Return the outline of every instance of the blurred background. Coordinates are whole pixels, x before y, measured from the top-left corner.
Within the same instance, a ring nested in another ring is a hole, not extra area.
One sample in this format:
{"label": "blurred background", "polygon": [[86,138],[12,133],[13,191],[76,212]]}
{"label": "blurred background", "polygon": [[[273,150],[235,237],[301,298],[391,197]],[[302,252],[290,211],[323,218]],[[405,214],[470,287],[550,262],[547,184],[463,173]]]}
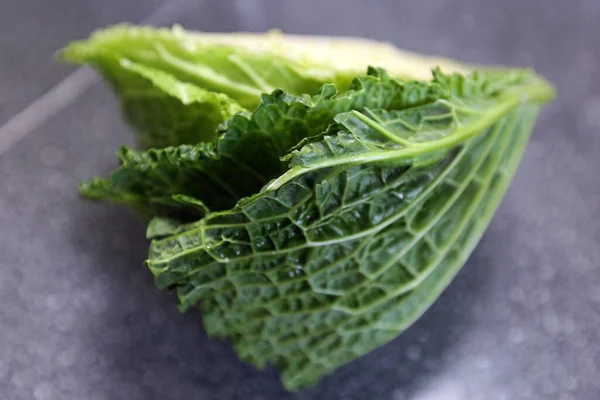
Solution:
{"label": "blurred background", "polygon": [[[600,399],[600,89],[600,0],[430,0],[424,1],[362,0],[169,0],[0,0],[0,253],[0,399],[16,400],[125,399],[344,399],[439,400]],[[58,64],[53,54],[70,40],[83,38],[96,28],[123,21],[159,25],[182,24],[185,28],[209,31],[262,31],[276,27],[291,33],[352,35],[390,41],[402,48],[471,62],[533,67],[556,85],[560,96],[542,113],[515,180],[482,241],[457,278],[423,318],[398,339],[331,374],[313,389],[290,395],[283,390],[273,369],[261,372],[239,361],[228,343],[206,338],[198,313],[179,314],[173,297],[155,289],[151,275],[142,265],[147,249],[143,224],[123,208],[79,201],[75,189],[78,180],[107,172],[114,168],[116,147],[132,139],[120,119],[116,100],[91,71]]]}

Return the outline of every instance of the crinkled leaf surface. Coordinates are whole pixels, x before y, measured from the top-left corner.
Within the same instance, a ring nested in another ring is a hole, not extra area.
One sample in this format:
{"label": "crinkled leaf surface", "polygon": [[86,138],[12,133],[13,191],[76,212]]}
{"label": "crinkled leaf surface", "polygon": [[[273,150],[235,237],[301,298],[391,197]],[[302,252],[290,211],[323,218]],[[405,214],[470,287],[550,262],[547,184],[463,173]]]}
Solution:
{"label": "crinkled leaf surface", "polygon": [[[347,92],[339,93],[334,84],[326,84],[316,96],[294,96],[278,90],[269,95],[263,94],[261,104],[252,114],[242,113],[236,114],[221,127],[218,138],[214,142],[155,149],[139,152],[124,148],[120,151],[121,167],[107,179],[96,179],[82,184],[81,191],[87,198],[98,199],[104,198],[129,205],[146,215],[193,217],[197,215],[198,208],[172,199],[172,195],[185,195],[199,199],[211,209],[218,210],[230,208],[240,199],[258,192],[266,182],[279,176],[287,169],[286,162],[279,159],[302,140],[317,137],[331,125],[337,125],[337,120],[341,121],[344,112],[377,109],[404,109],[434,102],[449,96],[445,83],[403,82],[390,77],[382,70],[370,69],[368,75],[356,78]],[[188,91],[187,98],[193,99],[194,92],[193,88]],[[199,134],[206,137],[211,134]]]}
{"label": "crinkled leaf surface", "polygon": [[[212,335],[231,338],[241,358],[260,367],[272,362],[280,368],[284,384],[291,390],[311,385],[327,372],[366,353],[397,336],[430,306],[463,264],[488,224],[518,164],[541,101],[551,94],[544,85],[533,77],[519,90],[511,84],[491,93],[454,89],[450,99],[396,111],[377,110],[337,115],[338,132],[329,129],[320,138],[290,153],[291,168],[256,195],[243,201],[230,211],[213,213],[165,237],[157,235],[152,243],[148,263],[160,288],[176,288],[183,310],[200,304],[208,333]],[[532,103],[522,101],[526,95]]]}
{"label": "crinkled leaf surface", "polygon": [[[211,146],[205,143],[195,145],[184,145],[159,149],[152,149],[145,152],[137,152],[125,147],[121,148],[118,154],[122,165],[107,179],[97,178],[80,184],[80,192],[87,198],[96,200],[104,199],[129,206],[148,218],[155,216],[178,218],[184,220],[195,217],[202,217],[210,207],[234,206],[239,199],[236,184],[244,185],[244,181],[236,172],[233,165],[219,162]],[[218,177],[228,173],[231,177],[226,181],[221,181]]]}
{"label": "crinkled leaf surface", "polygon": [[153,242],[148,263],[160,288],[176,287],[183,309],[201,303],[206,331],[211,335],[231,338],[241,359],[262,367],[271,361],[281,369],[283,382],[291,390],[314,384],[322,375],[394,338],[413,322],[440,293],[464,262],[491,217],[516,166],[536,109],[527,107],[496,123],[481,136],[466,143],[450,163],[417,168],[359,165],[308,173],[243,205],[235,212],[211,215],[179,232]]}
{"label": "crinkled leaf surface", "polygon": [[[152,240],[147,264],[160,288],[176,291],[182,311],[200,306],[208,334],[231,339],[240,358],[261,368],[272,362],[281,370],[283,383],[290,391],[312,385],[325,374],[395,338],[431,305],[465,262],[492,217],[516,169],[541,105],[555,95],[550,85],[531,71],[499,69],[467,74],[444,74],[437,68],[429,81],[410,80],[436,64],[461,72],[461,65],[416,58],[378,44],[275,37],[195,34],[183,31],[121,26],[98,32],[87,41],[72,43],[62,54],[68,60],[95,65],[112,84],[123,105],[124,115],[140,134],[140,142],[151,150],[139,152],[123,147],[120,152],[121,167],[108,178],[84,182],[81,192],[88,197],[122,202],[151,218],[146,235]],[[371,67],[367,75],[353,78],[367,63],[387,67],[391,74]]]}

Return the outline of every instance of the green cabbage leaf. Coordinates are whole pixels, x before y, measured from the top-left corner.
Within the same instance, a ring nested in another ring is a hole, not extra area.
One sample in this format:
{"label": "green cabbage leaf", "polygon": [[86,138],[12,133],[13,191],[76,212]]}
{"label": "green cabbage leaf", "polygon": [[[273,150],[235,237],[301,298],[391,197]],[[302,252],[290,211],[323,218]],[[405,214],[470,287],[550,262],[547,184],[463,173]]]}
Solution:
{"label": "green cabbage leaf", "polygon": [[119,150],[120,167],[109,176],[81,183],[80,191],[85,197],[125,204],[149,220],[147,234],[151,241],[147,264],[159,288],[176,292],[181,311],[200,308],[208,335],[231,340],[240,358],[260,368],[275,364],[287,389],[294,390],[315,384],[322,376],[392,340],[409,327],[434,302],[463,265],[487,228],[518,166],[540,108],[554,97],[554,88],[532,70],[465,66],[456,62],[406,53],[384,44],[357,39],[300,37],[277,34],[212,34],[119,25],[96,33],[89,40],[71,43],[60,55],[65,60],[93,65],[105,77],[120,100],[124,116],[138,136],[138,149],[124,147]]}

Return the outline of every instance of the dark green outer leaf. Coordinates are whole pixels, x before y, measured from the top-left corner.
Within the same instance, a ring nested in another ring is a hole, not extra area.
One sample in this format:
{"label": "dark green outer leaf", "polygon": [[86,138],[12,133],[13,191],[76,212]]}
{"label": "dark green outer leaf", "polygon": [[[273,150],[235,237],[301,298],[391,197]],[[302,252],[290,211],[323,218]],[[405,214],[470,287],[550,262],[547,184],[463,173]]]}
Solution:
{"label": "dark green outer leaf", "polygon": [[[83,182],[80,187],[81,194],[90,199],[103,199],[128,205],[146,217],[161,216],[184,219],[194,217],[198,218],[206,214],[207,210],[213,207],[227,205],[232,208],[240,198],[239,190],[249,184],[248,180],[238,174],[236,165],[232,163],[223,163],[218,160],[212,146],[204,143],[195,146],[185,145],[157,150],[153,149],[143,152],[137,152],[125,147],[118,152],[122,165],[107,179],[97,179]],[[230,174],[226,182],[218,179],[221,174]]]}
{"label": "dark green outer leaf", "polygon": [[292,390],[312,384],[324,374],[394,338],[415,320],[436,298],[464,262],[479,239],[497,206],[520,159],[538,106],[522,106],[480,135],[468,140],[449,161],[414,167],[379,166],[371,163],[320,169],[292,178],[277,189],[244,203],[239,211],[212,214],[178,233],[152,243],[148,263],[160,287],[176,287],[183,309],[191,307],[201,299],[206,330],[212,335],[231,338],[241,358],[260,367],[272,361],[281,369],[284,385]]}

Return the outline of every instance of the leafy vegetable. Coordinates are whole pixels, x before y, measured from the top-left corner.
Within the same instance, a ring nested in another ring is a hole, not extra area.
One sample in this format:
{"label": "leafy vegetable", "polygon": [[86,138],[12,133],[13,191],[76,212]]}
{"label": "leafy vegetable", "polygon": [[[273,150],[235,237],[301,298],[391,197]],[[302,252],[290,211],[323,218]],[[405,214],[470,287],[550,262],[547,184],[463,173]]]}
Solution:
{"label": "leafy vegetable", "polygon": [[447,70],[466,72],[468,68],[449,60],[431,58],[400,51],[391,46],[362,39],[336,39],[282,36],[275,32],[267,35],[251,34],[198,34],[185,31],[177,26],[171,29],[119,25],[97,32],[85,41],[73,42],[59,54],[63,60],[79,63],[90,63],[98,69],[111,85],[120,98],[124,116],[136,131],[141,145],[146,148],[210,141],[217,125],[244,108],[253,109],[260,103],[261,95],[279,89],[291,94],[315,94],[324,83],[335,83],[338,88],[346,89],[357,74],[363,74],[367,66],[365,60],[385,68],[395,76],[427,77],[428,71],[422,68],[422,64],[447,66]]}
{"label": "leafy vegetable", "polygon": [[[99,68],[121,98],[125,117],[135,128],[144,151],[123,148],[118,152],[122,164],[110,177],[82,183],[81,192],[88,197],[127,204],[149,219],[147,237],[152,240],[147,263],[159,288],[177,291],[181,311],[200,306],[208,334],[231,339],[241,359],[260,367],[273,363],[282,371],[283,384],[291,390],[312,385],[325,374],[398,336],[430,306],[464,263],[489,223],[516,169],[540,107],[554,96],[553,87],[529,70],[487,68],[468,73],[462,65],[403,53],[390,47],[369,42],[280,36],[196,34],[182,31],[120,26],[97,33],[88,41],[72,43],[62,54],[67,60],[91,63]],[[429,80],[421,79],[423,72],[438,65],[455,73],[435,68]]]}

